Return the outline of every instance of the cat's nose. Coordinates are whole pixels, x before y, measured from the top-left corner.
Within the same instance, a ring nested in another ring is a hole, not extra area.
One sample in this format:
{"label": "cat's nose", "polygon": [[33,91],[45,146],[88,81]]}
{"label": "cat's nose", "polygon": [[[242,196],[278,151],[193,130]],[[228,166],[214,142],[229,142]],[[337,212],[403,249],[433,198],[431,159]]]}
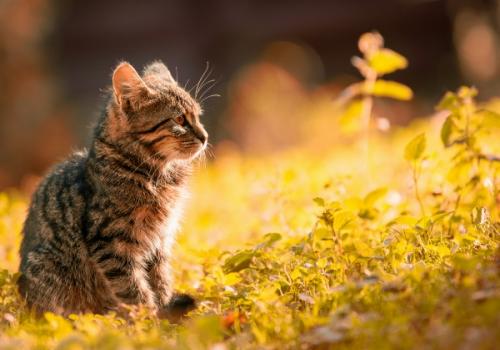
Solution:
{"label": "cat's nose", "polygon": [[200,140],[202,144],[205,144],[207,142],[208,136],[207,132],[203,130],[199,130],[196,134],[196,137]]}
{"label": "cat's nose", "polygon": [[203,134],[202,134],[198,136],[198,139],[202,142],[200,143],[205,144],[207,140],[207,136]]}

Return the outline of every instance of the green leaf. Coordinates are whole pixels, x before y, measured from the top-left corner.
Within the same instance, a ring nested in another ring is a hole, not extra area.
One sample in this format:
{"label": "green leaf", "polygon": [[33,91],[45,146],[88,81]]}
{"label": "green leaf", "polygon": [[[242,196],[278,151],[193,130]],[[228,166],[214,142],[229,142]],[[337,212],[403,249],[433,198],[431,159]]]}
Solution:
{"label": "green leaf", "polygon": [[480,109],[474,114],[474,118],[475,117],[483,118],[481,120],[481,124],[483,128],[492,129],[500,128],[500,114],[494,111],[489,110],[485,109]]}
{"label": "green leaf", "polygon": [[374,83],[372,91],[366,91],[366,93],[369,93],[375,96],[386,97],[393,98],[394,99],[406,101],[412,99],[413,93],[411,89],[407,86],[403,84],[393,81],[382,80],[378,80]]}
{"label": "green leaf", "polygon": [[386,196],[388,189],[384,187],[383,188],[379,188],[372,191],[365,196],[364,201],[364,205],[367,207],[371,207],[379,200]]}
{"label": "green leaf", "polygon": [[256,246],[256,250],[260,249],[267,248],[271,247],[274,243],[282,238],[282,235],[278,233],[269,233],[265,235],[264,236],[264,241]]}
{"label": "green leaf", "polygon": [[391,73],[397,70],[406,68],[408,66],[408,62],[406,58],[400,54],[392,50],[388,49],[381,49],[374,52],[369,58],[368,62],[371,68],[373,69],[380,75]]}
{"label": "green leaf", "polygon": [[432,223],[435,224],[444,219],[448,216],[450,216],[454,213],[452,212],[441,211],[433,214],[431,218]]}
{"label": "green leaf", "polygon": [[356,251],[360,256],[365,257],[370,257],[374,255],[375,253],[374,249],[371,246],[361,240],[359,241],[354,242],[354,244]]}
{"label": "green leaf", "polygon": [[409,161],[416,160],[417,160],[422,157],[426,147],[426,138],[424,133],[421,134],[417,136],[408,143],[405,148],[405,159]]}
{"label": "green leaf", "polygon": [[427,249],[435,253],[441,257],[449,256],[451,253],[450,249],[446,246],[442,245],[426,245],[426,249]]}
{"label": "green leaf", "polygon": [[339,123],[341,128],[343,132],[350,133],[358,131],[361,127],[361,116],[363,104],[361,99],[355,99],[350,102],[340,117]]}
{"label": "green leaf", "polygon": [[321,227],[314,230],[313,235],[314,239],[318,240],[331,239],[332,239],[332,232],[326,228],[322,227]]}
{"label": "green leaf", "polygon": [[203,316],[193,319],[190,330],[195,334],[196,334],[207,343],[214,343],[220,341],[222,338],[224,333],[223,332],[222,323],[219,317],[215,315],[203,315]]}
{"label": "green leaf", "polygon": [[264,236],[264,237],[268,245],[268,246],[281,239],[282,237],[283,236],[279,233],[269,233]]}
{"label": "green leaf", "polygon": [[477,96],[478,92],[479,91],[475,88],[473,87],[464,86],[460,87],[457,93],[458,97],[462,99],[464,99],[473,98]]}
{"label": "green leaf", "polygon": [[318,206],[323,207],[325,206],[325,202],[323,198],[319,197],[315,197],[313,200]]}
{"label": "green leaf", "polygon": [[328,264],[328,259],[324,257],[319,259],[316,262],[316,266],[320,268],[325,268]]}
{"label": "green leaf", "polygon": [[233,272],[223,275],[222,281],[224,285],[229,286],[235,285],[241,281],[241,278],[239,274],[235,272]]}
{"label": "green leaf", "polygon": [[254,251],[248,250],[244,250],[238,252],[232,256],[225,260],[223,267],[224,274],[225,273],[237,272],[246,268],[249,267],[252,260],[255,255]]}
{"label": "green leaf", "polygon": [[301,278],[302,274],[302,269],[300,267],[296,267],[291,273],[290,276],[293,281],[297,280],[297,279]]}
{"label": "green leaf", "polygon": [[436,108],[438,111],[447,110],[452,110],[456,107],[458,103],[458,99],[456,95],[455,94],[451,92],[447,92],[443,97],[439,103]]}
{"label": "green leaf", "polygon": [[452,120],[451,116],[448,116],[441,129],[441,133],[440,134],[442,142],[445,147],[449,147],[450,145],[450,139],[454,126],[453,120]]}
{"label": "green leaf", "polygon": [[334,222],[334,230],[338,232],[345,228],[354,221],[355,217],[353,213],[349,211],[345,210],[339,210],[333,214]]}

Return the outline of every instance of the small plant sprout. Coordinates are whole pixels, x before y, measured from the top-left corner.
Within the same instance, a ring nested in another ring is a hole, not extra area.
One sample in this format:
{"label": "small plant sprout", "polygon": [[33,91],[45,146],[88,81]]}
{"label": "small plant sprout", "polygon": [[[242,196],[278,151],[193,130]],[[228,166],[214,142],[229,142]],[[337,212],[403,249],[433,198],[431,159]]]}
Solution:
{"label": "small plant sprout", "polygon": [[412,170],[412,176],[415,194],[422,215],[425,215],[425,208],[419,189],[418,181],[420,175],[422,159],[426,148],[426,138],[424,133],[417,136],[409,142],[406,146],[404,153],[405,159],[410,163]]}
{"label": "small plant sprout", "polygon": [[368,144],[368,138],[370,121],[372,113],[374,97],[385,97],[405,101],[410,100],[413,96],[412,90],[407,86],[395,81],[381,79],[384,75],[392,73],[398,70],[404,69],[408,66],[408,62],[406,58],[400,54],[390,49],[384,47],[384,40],[381,34],[377,32],[369,32],[364,34],[359,38],[358,47],[363,57],[354,56],[351,61],[353,65],[357,69],[364,79],[363,81],[351,84],[342,92],[336,102],[338,107],[343,111],[340,120],[341,126],[345,129],[350,129],[361,130],[366,148]]}

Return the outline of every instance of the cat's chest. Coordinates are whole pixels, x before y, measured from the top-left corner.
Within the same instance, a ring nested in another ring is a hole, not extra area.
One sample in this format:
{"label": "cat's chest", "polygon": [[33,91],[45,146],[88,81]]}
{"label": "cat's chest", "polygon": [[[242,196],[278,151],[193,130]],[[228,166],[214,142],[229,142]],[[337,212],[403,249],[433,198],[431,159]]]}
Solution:
{"label": "cat's chest", "polygon": [[153,253],[159,249],[166,250],[170,250],[172,244],[175,238],[176,232],[179,226],[179,222],[182,214],[183,204],[182,196],[176,194],[175,198],[160,198],[152,204],[148,204],[140,206],[134,209],[131,214],[130,221],[133,223],[131,229],[131,237],[136,245],[138,254],[146,255]]}

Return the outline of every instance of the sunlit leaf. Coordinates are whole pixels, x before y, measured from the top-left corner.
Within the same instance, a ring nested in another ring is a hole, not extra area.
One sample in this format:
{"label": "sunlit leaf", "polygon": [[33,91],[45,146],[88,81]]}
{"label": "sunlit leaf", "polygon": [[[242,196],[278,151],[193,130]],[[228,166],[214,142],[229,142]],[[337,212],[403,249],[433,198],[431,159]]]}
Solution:
{"label": "sunlit leaf", "polygon": [[328,259],[326,258],[321,258],[317,261],[316,262],[316,266],[320,268],[325,268],[328,264]]}
{"label": "sunlit leaf", "polygon": [[334,228],[337,232],[345,228],[351,223],[355,220],[355,216],[352,212],[345,210],[340,210],[336,212],[335,212],[333,216],[334,218]]}
{"label": "sunlit leaf", "polygon": [[411,89],[407,86],[403,84],[393,81],[381,80],[377,80],[374,84],[371,90],[364,89],[365,92],[376,96],[394,98],[392,99],[402,100],[406,101],[411,99],[413,97],[413,93]]}
{"label": "sunlit leaf", "polygon": [[458,103],[458,99],[456,95],[455,94],[451,92],[447,92],[444,96],[440,101],[436,108],[438,110],[451,110],[455,108]]}
{"label": "sunlit leaf", "polygon": [[411,226],[415,226],[418,220],[418,219],[412,216],[408,215],[403,215],[396,217],[392,222],[392,224],[398,224]]}
{"label": "sunlit leaf", "polygon": [[388,190],[386,187],[382,187],[374,190],[367,194],[364,199],[364,205],[368,207],[372,207],[374,205],[380,200],[386,196],[388,192]]}
{"label": "sunlit leaf", "polygon": [[282,237],[282,235],[278,233],[269,233],[263,236],[263,242],[258,245],[257,245],[256,249],[260,249],[267,248],[271,247],[275,242],[279,241]]}
{"label": "sunlit leaf", "polygon": [[478,93],[478,90],[474,87],[473,87],[464,86],[460,87],[457,93],[458,97],[462,99],[466,99],[476,97]]}
{"label": "sunlit leaf", "polygon": [[290,276],[294,281],[302,277],[302,272],[300,267],[296,267],[291,273]]}
{"label": "sunlit leaf", "polygon": [[195,332],[207,342],[214,342],[222,339],[223,333],[222,323],[220,317],[213,315],[204,315],[200,317],[193,320],[191,326],[192,332]]}
{"label": "sunlit leaf", "polygon": [[266,333],[264,330],[260,330],[258,326],[257,326],[255,322],[252,322],[251,324],[251,328],[252,332],[256,339],[257,339],[258,343],[262,344],[266,342],[267,338]]}
{"label": "sunlit leaf", "polygon": [[426,146],[426,138],[424,133],[421,134],[417,136],[408,143],[405,148],[405,159],[409,161],[413,161],[417,160],[421,158],[425,150]]}
{"label": "sunlit leaf", "polygon": [[408,66],[408,62],[406,58],[400,54],[394,51],[389,49],[384,48],[374,52],[369,58],[369,63],[370,67],[376,71],[380,75],[391,73],[397,70],[403,69]]}
{"label": "sunlit leaf", "polygon": [[356,251],[360,256],[366,257],[370,257],[374,255],[374,249],[366,243],[360,240],[361,241],[356,241],[354,245],[355,245]]}
{"label": "sunlit leaf", "polygon": [[500,114],[494,111],[489,110],[485,109],[479,109],[473,116],[481,118],[481,124],[483,128],[487,129],[491,129],[495,128],[496,129],[500,128]]}
{"label": "sunlit leaf", "polygon": [[342,114],[341,114],[339,123],[342,131],[348,133],[358,131],[361,127],[361,115],[363,107],[362,99],[356,99],[351,101],[346,108]]}
{"label": "sunlit leaf", "polygon": [[313,200],[318,206],[323,207],[325,206],[325,202],[323,198],[319,197],[315,197],[314,199],[313,197]]}
{"label": "sunlit leaf", "polygon": [[452,118],[448,116],[443,125],[441,129],[441,133],[440,134],[442,142],[445,147],[448,147],[450,144],[450,139],[452,132],[454,128],[454,124]]}
{"label": "sunlit leaf", "polygon": [[313,232],[314,238],[319,240],[326,239],[332,239],[332,232],[329,230],[323,227],[319,227],[321,228],[318,228]]}
{"label": "sunlit leaf", "polygon": [[431,220],[433,224],[437,223],[441,221],[447,217],[453,214],[453,212],[437,212],[432,215]]}
{"label": "sunlit leaf", "polygon": [[443,257],[451,255],[449,254],[451,253],[449,248],[443,245],[427,245],[426,248],[427,249],[436,253],[442,258]]}
{"label": "sunlit leaf", "polygon": [[232,273],[225,274],[223,277],[223,281],[222,281],[224,285],[231,286],[236,284],[240,282],[241,280],[241,278],[239,274],[235,272],[230,272]]}
{"label": "sunlit leaf", "polygon": [[342,204],[338,209],[342,209],[347,210],[353,212],[355,212],[363,208],[364,204],[363,199],[357,196],[350,196],[344,200]]}

